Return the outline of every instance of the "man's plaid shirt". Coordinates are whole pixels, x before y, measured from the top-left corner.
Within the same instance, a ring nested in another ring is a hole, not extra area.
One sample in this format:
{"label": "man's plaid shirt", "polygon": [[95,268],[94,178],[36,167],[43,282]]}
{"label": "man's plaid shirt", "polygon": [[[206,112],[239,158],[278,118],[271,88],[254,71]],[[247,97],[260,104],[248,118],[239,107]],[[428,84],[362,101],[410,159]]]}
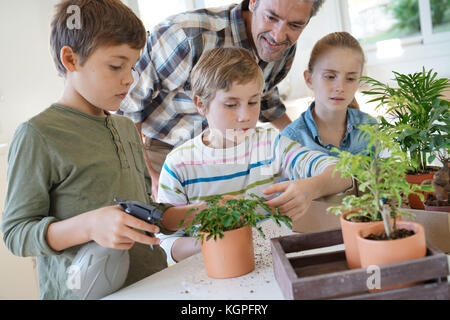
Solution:
{"label": "man's plaid shirt", "polygon": [[264,73],[265,83],[261,105],[260,121],[264,122],[276,120],[285,113],[285,107],[281,101],[276,85],[286,76],[291,67],[296,49],[295,45],[288,49],[278,61],[268,63],[258,59],[247,36],[242,11],[248,9],[248,0],[244,0],[240,5],[234,4],[226,7],[202,9],[178,14],[169,18],[156,26],[149,34],[144,52],[136,66],[136,70],[139,75],[127,96],[123,101],[120,108],[124,115],[130,117],[135,122],[142,122],[142,132],[148,137],[156,139],[175,146],[199,134],[207,125],[206,119],[199,115],[191,97],[190,72],[204,51],[221,46],[238,46],[248,49],[255,57]]}

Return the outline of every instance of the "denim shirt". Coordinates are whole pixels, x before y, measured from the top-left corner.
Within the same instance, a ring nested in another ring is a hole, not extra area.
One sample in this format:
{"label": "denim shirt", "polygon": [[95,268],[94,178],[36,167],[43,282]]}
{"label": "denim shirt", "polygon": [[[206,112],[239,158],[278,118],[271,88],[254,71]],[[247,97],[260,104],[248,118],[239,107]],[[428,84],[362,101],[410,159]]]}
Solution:
{"label": "denim shirt", "polygon": [[[315,103],[313,102],[306,111],[301,114],[300,117],[293,122],[284,129],[281,134],[313,150],[317,150],[334,156],[337,154],[330,151],[334,146],[333,144],[323,144],[320,139],[315,121],[312,114]],[[376,123],[375,119],[366,113],[354,108],[347,108],[347,128],[344,139],[342,141],[340,146],[335,146],[341,150],[347,151],[353,154],[359,153],[365,149],[367,145],[367,141],[364,139],[359,139],[359,136],[362,131],[358,127],[359,124],[368,123]]]}

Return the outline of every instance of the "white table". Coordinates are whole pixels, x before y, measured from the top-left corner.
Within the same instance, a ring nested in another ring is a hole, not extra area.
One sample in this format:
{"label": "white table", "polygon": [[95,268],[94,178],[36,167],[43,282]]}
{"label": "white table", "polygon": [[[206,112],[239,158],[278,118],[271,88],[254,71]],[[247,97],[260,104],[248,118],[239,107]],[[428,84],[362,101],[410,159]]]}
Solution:
{"label": "white table", "polygon": [[[136,283],[104,298],[106,300],[229,300],[279,300],[284,299],[283,295],[274,276],[270,243],[270,238],[293,234],[286,227],[279,228],[269,219],[260,224],[266,236],[264,240],[254,228],[253,231],[255,258],[255,270],[243,276],[229,279],[216,279],[208,277],[205,270],[201,253],[184,260]],[[344,249],[344,244],[289,254],[287,256],[316,254]],[[450,254],[448,257],[450,266]]]}
{"label": "white table", "polygon": [[[274,276],[270,243],[270,238],[291,234],[293,233],[285,227],[279,228],[270,220],[265,220],[261,225],[266,236],[266,240],[262,238],[257,231],[253,229],[255,260],[255,270],[243,276],[229,279],[216,279],[208,277],[205,270],[201,253],[184,260],[117,292],[106,297],[104,299],[134,299],[138,300],[143,299],[153,300],[157,299],[166,300],[212,300],[275,300],[284,299],[282,293]],[[326,250],[325,247],[317,250]]]}

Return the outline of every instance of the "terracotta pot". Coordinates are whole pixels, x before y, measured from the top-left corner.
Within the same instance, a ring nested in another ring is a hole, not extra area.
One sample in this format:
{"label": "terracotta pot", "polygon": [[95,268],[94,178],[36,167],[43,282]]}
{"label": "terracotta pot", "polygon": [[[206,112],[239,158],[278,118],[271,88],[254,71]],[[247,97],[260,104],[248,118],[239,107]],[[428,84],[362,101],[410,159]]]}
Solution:
{"label": "terracotta pot", "polygon": [[206,236],[201,248],[207,275],[213,278],[228,278],[237,277],[248,273],[254,270],[255,266],[254,251],[253,245],[252,230],[250,226],[245,226],[241,228],[224,232],[224,236],[221,240],[218,236],[216,241],[213,237],[206,242]]}
{"label": "terracotta pot", "polygon": [[[434,173],[428,173],[426,174],[408,174],[406,175],[406,179],[410,184],[414,184],[421,185],[421,183],[425,180],[429,179],[433,179],[434,175]],[[409,205],[412,209],[417,209],[424,210],[424,205],[417,194],[413,193],[408,195],[408,199]],[[425,195],[426,193],[418,191],[416,191]]]}
{"label": "terracotta pot", "polygon": [[[384,232],[384,225],[381,224],[367,227],[361,230],[357,236],[357,242],[360,255],[361,267],[366,268],[372,265],[376,265],[379,266],[384,264],[404,261],[421,258],[426,255],[426,243],[425,232],[423,226],[415,222],[407,221],[397,221],[397,229],[402,229],[413,230],[415,234],[405,238],[393,240],[370,240],[363,238],[372,233],[376,234]],[[381,288],[385,290],[404,287],[414,285],[412,284],[403,284]]]}
{"label": "terracotta pot", "polygon": [[382,223],[382,221],[372,222],[353,222],[345,220],[345,217],[351,213],[358,211],[358,209],[355,209],[348,212],[343,213],[340,217],[340,221],[342,232],[343,239],[345,247],[345,252],[348,268],[353,269],[361,267],[360,262],[359,252],[356,240],[356,237],[359,231],[368,226],[375,225]]}

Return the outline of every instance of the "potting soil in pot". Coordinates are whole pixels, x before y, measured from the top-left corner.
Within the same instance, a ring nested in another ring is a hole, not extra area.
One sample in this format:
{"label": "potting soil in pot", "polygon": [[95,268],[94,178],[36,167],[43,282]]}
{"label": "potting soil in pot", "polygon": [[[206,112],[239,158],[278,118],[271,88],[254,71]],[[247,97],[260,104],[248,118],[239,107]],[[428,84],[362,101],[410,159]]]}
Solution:
{"label": "potting soil in pot", "polygon": [[386,233],[385,232],[377,234],[372,233],[365,237],[365,239],[372,240],[392,240],[404,238],[414,235],[416,233],[412,230],[402,229],[398,229],[391,233],[391,237],[388,237]]}

